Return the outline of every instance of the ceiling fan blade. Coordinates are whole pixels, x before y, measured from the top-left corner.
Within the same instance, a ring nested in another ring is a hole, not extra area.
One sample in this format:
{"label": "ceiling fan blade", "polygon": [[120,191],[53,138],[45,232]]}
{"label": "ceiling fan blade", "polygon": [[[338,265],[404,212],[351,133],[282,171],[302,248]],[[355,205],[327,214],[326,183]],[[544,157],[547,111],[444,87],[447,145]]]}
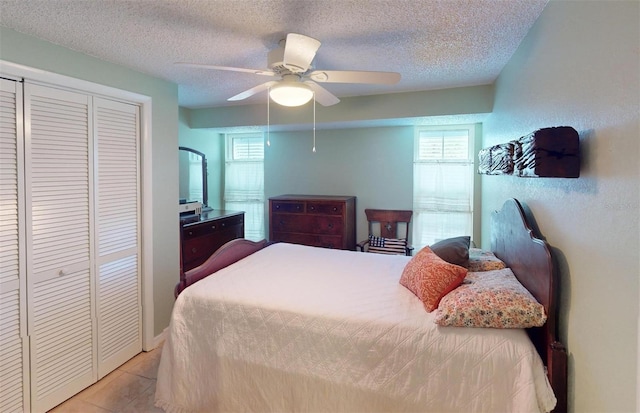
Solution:
{"label": "ceiling fan blade", "polygon": [[312,80],[323,83],[351,83],[374,84],[394,84],[400,81],[401,75],[395,72],[361,71],[342,71],[320,70],[316,70],[305,76]]}
{"label": "ceiling fan blade", "polygon": [[261,92],[278,83],[277,81],[270,81],[259,85],[240,93],[227,99],[229,101],[237,101],[246,99],[256,94]]}
{"label": "ceiling fan blade", "polygon": [[305,73],[309,68],[321,43],[317,40],[313,38],[299,34],[293,33],[289,33],[286,38],[283,59],[283,65],[292,72],[297,73]]}
{"label": "ceiling fan blade", "polygon": [[249,69],[232,67],[212,65],[201,64],[182,62],[177,62],[174,64],[178,65],[197,68],[209,69],[229,71],[242,72],[270,76],[276,76],[276,73],[268,70]]}
{"label": "ceiling fan blade", "polygon": [[315,100],[319,103],[324,106],[330,106],[336,104],[340,102],[340,100],[330,92],[321,86],[316,83],[312,81],[304,81],[303,83],[309,86],[313,91],[315,95]]}

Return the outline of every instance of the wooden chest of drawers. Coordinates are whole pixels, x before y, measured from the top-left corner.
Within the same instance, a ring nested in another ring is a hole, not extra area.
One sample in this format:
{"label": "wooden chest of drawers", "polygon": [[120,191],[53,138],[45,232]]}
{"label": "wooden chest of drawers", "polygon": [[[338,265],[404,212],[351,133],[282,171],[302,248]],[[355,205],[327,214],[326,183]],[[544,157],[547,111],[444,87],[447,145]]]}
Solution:
{"label": "wooden chest of drawers", "polygon": [[283,195],[269,198],[269,240],[275,242],[279,241],[321,247],[340,249],[355,250],[356,240],[356,211],[355,206],[356,198],[352,196],[324,196],[302,195]]}
{"label": "wooden chest of drawers", "polygon": [[244,212],[214,210],[202,213],[199,221],[183,224],[181,234],[181,242],[182,270],[187,271],[200,265],[219,248],[227,242],[237,238],[244,238]]}

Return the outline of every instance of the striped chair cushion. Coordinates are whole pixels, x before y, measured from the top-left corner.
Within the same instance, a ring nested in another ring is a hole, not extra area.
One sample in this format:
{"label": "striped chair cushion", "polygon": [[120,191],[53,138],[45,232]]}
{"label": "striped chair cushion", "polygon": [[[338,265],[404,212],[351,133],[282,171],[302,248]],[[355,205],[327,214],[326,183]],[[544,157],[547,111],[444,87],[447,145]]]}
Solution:
{"label": "striped chair cushion", "polygon": [[387,238],[370,235],[369,238],[369,245],[368,252],[387,254],[398,254],[405,255],[406,253],[407,240],[403,239]]}

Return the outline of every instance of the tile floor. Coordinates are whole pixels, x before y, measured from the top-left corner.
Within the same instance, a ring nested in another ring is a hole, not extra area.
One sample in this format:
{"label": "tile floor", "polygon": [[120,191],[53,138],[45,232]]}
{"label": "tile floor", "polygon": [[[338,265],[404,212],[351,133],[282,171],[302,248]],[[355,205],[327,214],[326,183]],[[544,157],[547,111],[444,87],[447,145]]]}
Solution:
{"label": "tile floor", "polygon": [[84,390],[75,396],[54,408],[48,413],[164,413],[164,411],[154,406],[154,397],[156,385],[157,372],[162,345],[149,352],[142,352],[92,386]]}

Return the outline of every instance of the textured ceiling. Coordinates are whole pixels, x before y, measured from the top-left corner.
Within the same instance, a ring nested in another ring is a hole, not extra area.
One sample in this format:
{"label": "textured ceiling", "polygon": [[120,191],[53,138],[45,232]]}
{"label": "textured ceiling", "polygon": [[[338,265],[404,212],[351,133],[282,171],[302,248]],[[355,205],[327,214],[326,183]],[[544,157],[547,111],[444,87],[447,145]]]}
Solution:
{"label": "textured ceiling", "polygon": [[[396,85],[380,85],[322,84],[338,97],[427,90],[485,84],[493,82],[544,8],[548,0],[262,0],[0,0],[0,25],[31,35],[104,60],[119,64],[179,84],[179,105],[193,108],[198,107],[231,105],[225,99],[270,79],[254,74],[200,69],[173,65],[178,61],[258,69],[267,69],[266,55],[289,31],[317,38],[322,42],[314,63],[315,68],[329,70],[366,70],[399,72],[403,79]],[[254,103],[266,99],[262,94],[234,104]]]}

